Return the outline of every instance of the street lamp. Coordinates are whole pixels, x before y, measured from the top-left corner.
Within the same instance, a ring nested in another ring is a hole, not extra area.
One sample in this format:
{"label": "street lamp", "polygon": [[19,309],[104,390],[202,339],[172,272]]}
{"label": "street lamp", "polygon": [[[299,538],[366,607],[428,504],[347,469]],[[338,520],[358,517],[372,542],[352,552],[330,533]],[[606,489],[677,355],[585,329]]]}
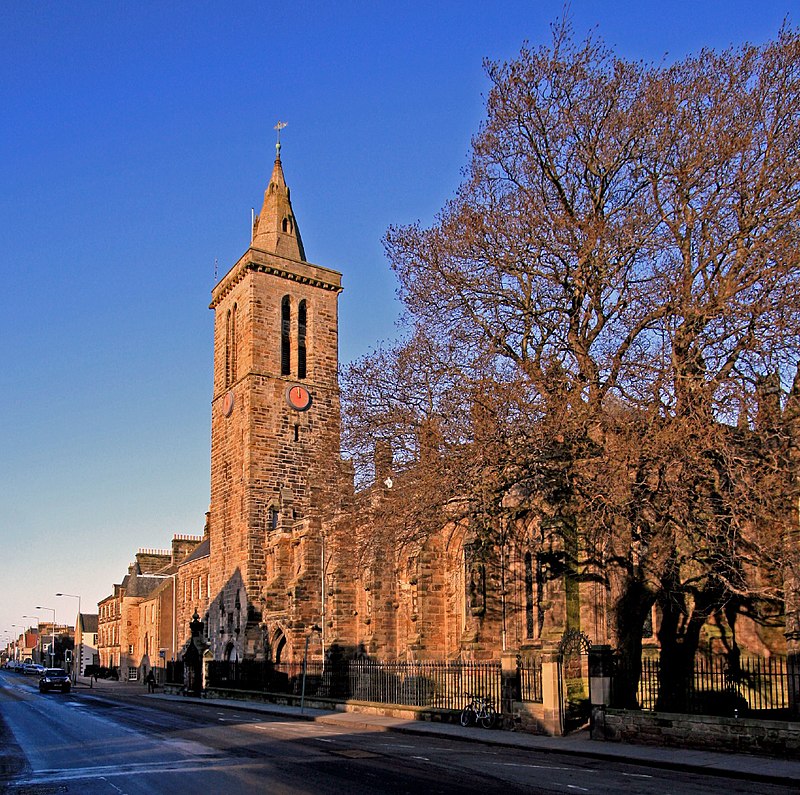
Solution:
{"label": "street lamp", "polygon": [[302,679],[301,702],[301,714],[304,710],[304,708],[306,681],[309,643],[314,632],[319,632],[322,637],[322,628],[317,625],[313,625],[310,629],[306,637],[303,661],[302,666]]}
{"label": "street lamp", "polygon": [[55,632],[56,614],[56,610],[53,608],[41,606],[36,606],[36,610],[47,610],[53,612],[53,619],[51,637],[51,667],[54,666],[55,644],[54,646]]}
{"label": "street lamp", "polygon": [[[77,667],[73,664],[73,680],[78,675],[82,673],[82,663],[83,657],[82,653],[83,639],[83,633],[81,628],[81,641],[77,649],[78,656]],[[78,601],[78,613],[74,631],[76,637],[77,635],[78,625],[81,621],[81,597],[78,595],[63,593],[56,593],[55,597],[65,597],[76,598]]]}
{"label": "street lamp", "polygon": [[[16,633],[14,635],[14,659],[19,661],[19,654],[18,637]],[[19,625],[11,624],[11,627],[13,628],[20,629]]]}

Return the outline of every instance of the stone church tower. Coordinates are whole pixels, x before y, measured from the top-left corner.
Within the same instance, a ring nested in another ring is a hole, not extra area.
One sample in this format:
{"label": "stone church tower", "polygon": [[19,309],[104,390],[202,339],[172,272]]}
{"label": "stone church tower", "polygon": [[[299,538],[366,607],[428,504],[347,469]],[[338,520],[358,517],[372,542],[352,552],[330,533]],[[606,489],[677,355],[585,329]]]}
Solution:
{"label": "stone church tower", "polygon": [[261,211],[254,222],[250,247],[214,288],[210,305],[215,314],[212,416],[209,587],[210,602],[206,630],[214,659],[265,658],[282,661],[297,656],[311,627],[322,622],[322,513],[338,462],[340,415],[338,384],[338,296],[341,289],[341,273],[308,263],[284,178],[279,145]]}

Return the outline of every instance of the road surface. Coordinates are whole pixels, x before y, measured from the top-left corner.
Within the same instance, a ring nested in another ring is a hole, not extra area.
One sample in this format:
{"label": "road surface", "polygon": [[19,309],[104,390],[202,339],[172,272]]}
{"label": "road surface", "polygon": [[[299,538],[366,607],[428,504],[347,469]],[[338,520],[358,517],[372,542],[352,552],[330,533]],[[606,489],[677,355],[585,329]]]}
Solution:
{"label": "road surface", "polygon": [[118,698],[82,688],[69,694],[39,694],[34,679],[4,671],[0,672],[0,713],[6,728],[0,737],[7,772],[4,791],[11,795],[43,795],[47,793],[80,793],[84,795],[178,795],[256,793],[354,793],[408,793],[415,795],[442,793],[617,793],[653,795],[714,793],[780,795],[797,790],[725,778],[704,776],[556,754],[537,753],[448,738],[424,737],[269,716],[217,707],[214,702],[174,701],[151,698]]}

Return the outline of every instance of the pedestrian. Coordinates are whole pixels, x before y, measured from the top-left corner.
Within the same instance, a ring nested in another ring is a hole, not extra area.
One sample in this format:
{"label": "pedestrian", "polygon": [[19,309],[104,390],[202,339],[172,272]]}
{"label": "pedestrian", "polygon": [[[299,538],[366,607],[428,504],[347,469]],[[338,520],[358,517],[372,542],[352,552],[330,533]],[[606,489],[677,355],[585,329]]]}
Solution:
{"label": "pedestrian", "polygon": [[151,693],[155,692],[156,682],[155,676],[152,668],[151,668],[145,679],[148,687],[148,692]]}

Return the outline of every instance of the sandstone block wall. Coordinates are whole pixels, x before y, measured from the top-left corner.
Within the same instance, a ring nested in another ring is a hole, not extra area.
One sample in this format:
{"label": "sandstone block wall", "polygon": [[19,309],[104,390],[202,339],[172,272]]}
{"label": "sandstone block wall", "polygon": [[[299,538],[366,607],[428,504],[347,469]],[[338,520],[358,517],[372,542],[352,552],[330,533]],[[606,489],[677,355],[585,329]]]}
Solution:
{"label": "sandstone block wall", "polygon": [[637,744],[759,754],[800,758],[800,723],[796,722],[757,720],[749,718],[736,718],[594,708],[592,738],[596,739]]}

